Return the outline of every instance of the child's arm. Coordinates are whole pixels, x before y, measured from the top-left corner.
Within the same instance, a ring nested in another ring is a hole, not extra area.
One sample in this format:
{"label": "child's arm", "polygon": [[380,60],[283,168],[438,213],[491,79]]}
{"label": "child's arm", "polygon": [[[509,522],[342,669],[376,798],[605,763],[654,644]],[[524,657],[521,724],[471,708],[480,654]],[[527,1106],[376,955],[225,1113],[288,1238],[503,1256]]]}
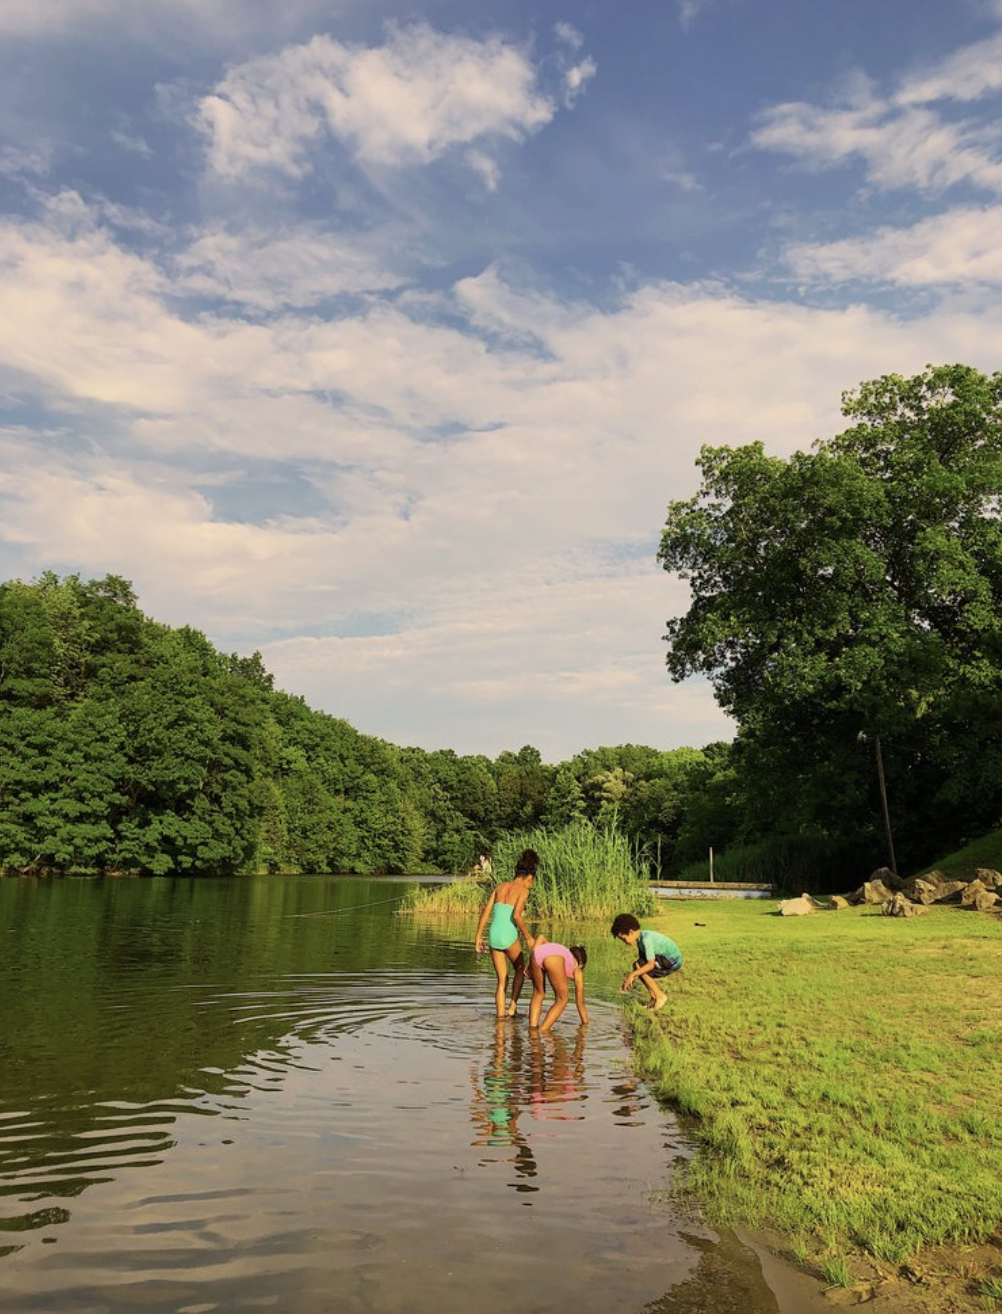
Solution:
{"label": "child's arm", "polygon": [[482,953],[484,950],[483,934],[487,921],[495,902],[496,892],[492,892],[488,899],[482,912],[479,920],[476,932],[475,947],[477,953]]}
{"label": "child's arm", "polygon": [[528,892],[524,890],[517,898],[513,910],[513,920],[516,926],[530,950],[534,947],[533,942],[534,937],[530,933],[527,928],[523,919],[522,915],[527,898]]}
{"label": "child's arm", "polygon": [[580,1019],[582,1024],[587,1024],[589,1020],[584,997],[584,990],[583,969],[579,966],[574,975],[576,1004]]}
{"label": "child's arm", "polygon": [[622,990],[629,990],[638,978],[650,972],[656,965],[656,959],[652,959],[643,963],[638,962],[633,969],[624,979]]}

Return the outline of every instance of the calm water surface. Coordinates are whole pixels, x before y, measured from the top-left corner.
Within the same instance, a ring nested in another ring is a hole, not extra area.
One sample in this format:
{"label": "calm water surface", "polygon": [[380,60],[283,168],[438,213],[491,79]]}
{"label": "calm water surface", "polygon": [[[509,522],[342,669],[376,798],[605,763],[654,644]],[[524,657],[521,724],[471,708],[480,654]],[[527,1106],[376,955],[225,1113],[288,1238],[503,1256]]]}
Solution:
{"label": "calm water surface", "polygon": [[550,1036],[530,1038],[525,1019],[495,1023],[490,964],[471,953],[473,926],[432,924],[394,914],[408,887],[401,882],[336,878],[202,879],[186,881],[0,880],[0,1305],[5,1313],[115,1314],[282,1310],[284,1314],[428,1314],[574,1311],[579,1314],[766,1314],[779,1308],[751,1251],[673,1213],[667,1198],[674,1163],[689,1152],[684,1137],[632,1073],[615,983],[623,968],[614,943],[596,927],[588,972],[589,1028],[579,1028],[573,1004]]}

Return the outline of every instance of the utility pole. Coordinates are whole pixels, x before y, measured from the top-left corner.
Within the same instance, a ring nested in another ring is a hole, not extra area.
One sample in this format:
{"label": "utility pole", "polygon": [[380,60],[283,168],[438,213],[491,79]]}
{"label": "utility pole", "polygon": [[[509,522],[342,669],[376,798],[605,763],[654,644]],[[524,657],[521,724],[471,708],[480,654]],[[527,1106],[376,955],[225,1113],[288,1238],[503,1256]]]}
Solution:
{"label": "utility pole", "polygon": [[[876,761],[883,816],[891,871],[897,875],[897,869],[883,763],[880,735],[874,735]],[[860,731],[857,736],[857,741],[861,743],[867,742],[869,737],[864,731]]]}
{"label": "utility pole", "polygon": [[884,772],[880,738],[878,734],[875,738],[877,770],[882,803],[884,821],[889,854],[891,871],[897,875],[897,866],[895,856]]}

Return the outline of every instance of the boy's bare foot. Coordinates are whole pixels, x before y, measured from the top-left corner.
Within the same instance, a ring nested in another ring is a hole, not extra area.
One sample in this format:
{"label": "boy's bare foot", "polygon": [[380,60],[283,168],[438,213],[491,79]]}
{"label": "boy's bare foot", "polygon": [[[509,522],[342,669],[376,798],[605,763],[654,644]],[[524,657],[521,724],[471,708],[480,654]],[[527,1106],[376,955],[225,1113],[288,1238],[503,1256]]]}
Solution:
{"label": "boy's bare foot", "polygon": [[662,996],[654,1000],[648,1005],[648,1008],[653,1011],[658,1011],[668,1003],[667,996]]}
{"label": "boy's bare foot", "polygon": [[517,1005],[511,1004],[508,1009],[506,1016],[509,1017],[513,1017],[517,1016]]}

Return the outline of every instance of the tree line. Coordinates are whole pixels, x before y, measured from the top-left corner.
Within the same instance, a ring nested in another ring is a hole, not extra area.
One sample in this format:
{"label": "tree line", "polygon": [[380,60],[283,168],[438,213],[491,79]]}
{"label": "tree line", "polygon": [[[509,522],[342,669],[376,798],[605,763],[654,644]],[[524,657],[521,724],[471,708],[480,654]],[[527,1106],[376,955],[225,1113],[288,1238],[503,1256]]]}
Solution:
{"label": "tree line", "polygon": [[559,829],[581,818],[628,834],[663,868],[701,849],[699,800],[730,752],[726,744],[664,752],[632,745],[586,751],[558,765],[545,764],[532,746],[494,758],[399,746],[358,732],[347,721],[309,708],[303,699],[277,690],[258,653],[248,657],[218,652],[204,634],[190,627],[171,628],[143,615],[130,583],[116,575],[92,580],[46,573],[35,581],[0,584],[0,870],[5,873],[408,872],[465,870],[504,833],[540,826]]}

